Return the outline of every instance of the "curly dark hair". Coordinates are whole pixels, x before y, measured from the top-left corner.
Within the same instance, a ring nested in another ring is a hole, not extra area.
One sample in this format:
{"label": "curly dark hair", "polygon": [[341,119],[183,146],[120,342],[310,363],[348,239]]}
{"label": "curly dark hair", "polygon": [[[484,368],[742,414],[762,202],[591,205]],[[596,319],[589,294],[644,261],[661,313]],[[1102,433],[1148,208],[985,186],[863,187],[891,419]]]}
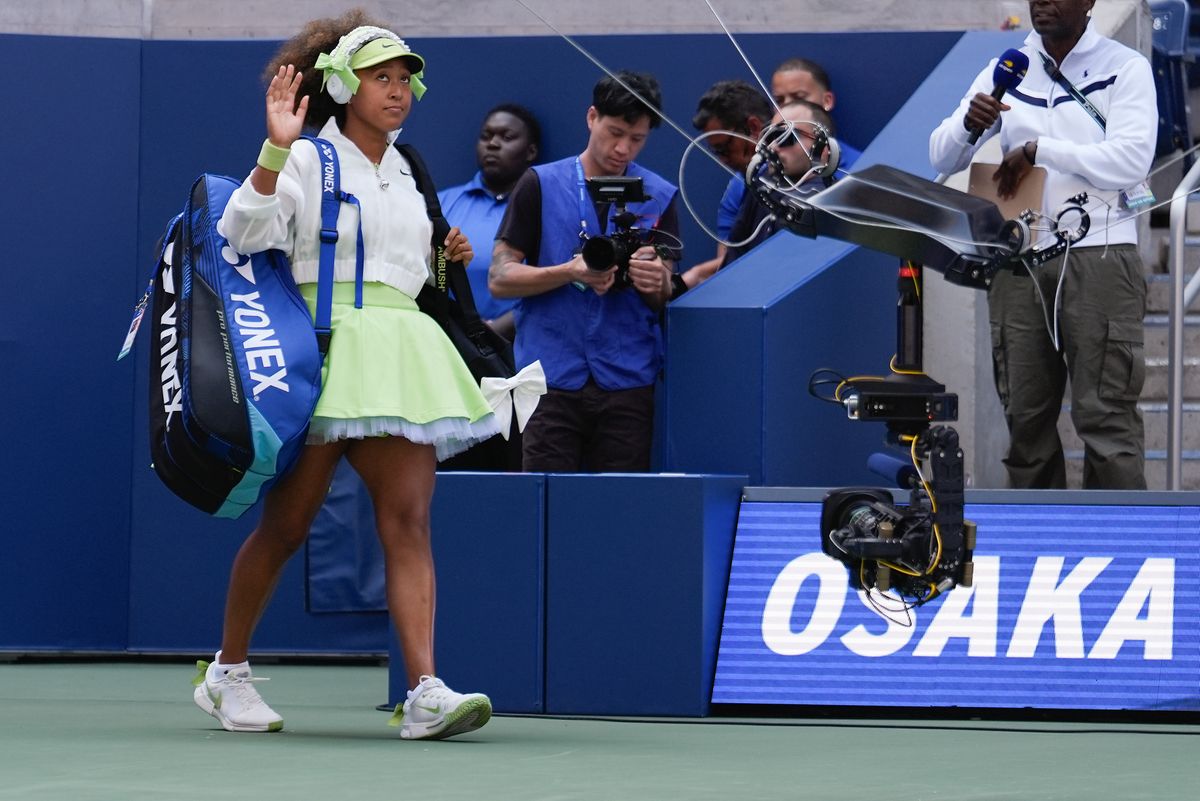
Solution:
{"label": "curly dark hair", "polygon": [[303,78],[297,100],[305,95],[310,98],[305,120],[306,127],[318,129],[332,116],[336,119],[340,128],[345,122],[345,106],[337,103],[322,89],[323,73],[314,66],[319,53],[330,53],[343,35],[360,26],[374,26],[387,28],[388,26],[370,17],[363,8],[354,8],[337,17],[312,20],[294,37],[284,42],[269,63],[263,74],[264,84],[268,84],[281,66],[292,65],[303,74]]}

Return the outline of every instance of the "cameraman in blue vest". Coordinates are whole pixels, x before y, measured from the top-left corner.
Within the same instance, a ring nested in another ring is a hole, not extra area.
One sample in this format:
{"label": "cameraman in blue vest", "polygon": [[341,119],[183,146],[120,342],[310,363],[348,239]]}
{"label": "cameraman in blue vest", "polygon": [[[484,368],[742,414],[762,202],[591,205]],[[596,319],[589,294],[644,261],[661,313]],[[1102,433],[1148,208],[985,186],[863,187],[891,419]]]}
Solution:
{"label": "cameraman in blue vest", "polygon": [[649,470],[653,428],[654,384],[663,362],[661,310],[671,295],[674,265],[647,242],[629,255],[628,264],[593,270],[580,254],[586,239],[619,233],[613,218],[619,204],[592,201],[586,179],[607,176],[640,177],[646,200],[627,204],[624,210],[636,216],[635,229],[662,232],[654,241],[678,242],[677,187],[633,162],[659,121],[661,94],[657,81],[650,75],[625,71],[601,79],[594,88],[592,106],[587,110],[588,144],[581,154],[529,169],[517,183],[497,234],[489,274],[489,289],[497,298],[517,298],[515,354],[518,368],[540,359],[549,388],[524,431],[523,468],[531,472],[643,472]]}

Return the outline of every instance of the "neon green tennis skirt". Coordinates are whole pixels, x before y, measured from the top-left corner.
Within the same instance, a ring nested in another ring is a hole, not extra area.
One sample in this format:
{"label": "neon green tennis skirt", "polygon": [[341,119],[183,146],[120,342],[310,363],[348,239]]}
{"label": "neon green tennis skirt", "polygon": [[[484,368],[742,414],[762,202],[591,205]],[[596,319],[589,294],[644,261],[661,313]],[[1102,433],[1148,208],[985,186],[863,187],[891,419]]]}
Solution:
{"label": "neon green tennis skirt", "polygon": [[[332,338],[322,371],[322,389],[306,440],[311,444],[379,436],[399,436],[416,443],[435,445],[438,460],[450,457],[498,433],[499,427],[474,378],[438,324],[418,308],[414,300],[395,288],[378,282],[363,285],[363,308],[354,308],[354,282],[337,282],[333,286]],[[317,284],[309,282],[298,287],[315,316]]]}

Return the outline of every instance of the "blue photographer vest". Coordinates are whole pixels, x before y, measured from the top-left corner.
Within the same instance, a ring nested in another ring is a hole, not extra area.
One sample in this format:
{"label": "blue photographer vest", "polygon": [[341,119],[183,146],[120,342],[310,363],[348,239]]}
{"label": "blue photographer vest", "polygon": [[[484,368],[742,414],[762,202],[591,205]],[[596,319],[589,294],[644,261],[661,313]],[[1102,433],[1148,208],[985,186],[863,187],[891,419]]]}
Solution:
{"label": "blue photographer vest", "polygon": [[[515,310],[516,329],[515,356],[519,368],[540,358],[550,388],[569,390],[581,389],[590,375],[602,390],[629,389],[653,384],[663,362],[663,347],[659,313],[647,305],[636,290],[630,286],[599,295],[590,288],[582,290],[572,283],[549,292],[520,299]],[[585,211],[588,236],[614,231],[610,218],[601,230],[591,199],[582,203],[575,156],[535,167],[541,188],[541,243],[536,263],[543,266],[567,263],[579,249],[581,204]],[[641,177],[648,201],[627,206],[638,218],[635,226],[643,231],[656,225],[677,191],[675,187],[655,174],[635,164],[628,165],[626,176]]]}

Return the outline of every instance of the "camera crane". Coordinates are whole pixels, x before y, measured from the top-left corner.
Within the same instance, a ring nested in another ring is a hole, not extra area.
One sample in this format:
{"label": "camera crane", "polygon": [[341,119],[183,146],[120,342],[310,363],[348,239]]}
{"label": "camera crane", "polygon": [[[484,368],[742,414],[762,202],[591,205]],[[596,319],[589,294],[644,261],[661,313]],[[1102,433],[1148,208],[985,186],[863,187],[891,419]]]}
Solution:
{"label": "camera crane", "polygon": [[994,203],[882,164],[834,180],[838,149],[826,131],[818,130],[811,175],[822,179],[825,187],[813,193],[782,176],[769,132],[763,136],[746,175],[747,186],[770,211],[780,227],[803,237],[827,236],[899,257],[896,352],[888,378],[840,378],[833,398],[819,396],[812,388],[832,380],[819,378],[834,371],[820,370],[809,380],[814,396],[844,405],[850,419],[885,422],[889,445],[907,447],[913,469],[899,471],[896,482],[909,490],[908,506],[896,506],[890,489],[853,487],[831,490],[822,503],[822,551],[848,566],[852,585],[863,590],[894,590],[918,606],[957,586],[972,585],[976,526],[964,518],[964,458],[956,429],[942,423],[957,420],[958,398],[923,372],[923,318],[921,286],[925,267],[941,273],[951,283],[985,290],[1000,269],[1024,270],[1058,255],[1085,235],[1090,224],[1082,195],[1068,200],[1051,243],[1035,247],[1030,215],[1007,221]]}
{"label": "camera crane", "polygon": [[[844,404],[850,419],[885,422],[889,445],[907,446],[913,469],[897,471],[897,483],[910,490],[908,506],[897,507],[889,490],[857,487],[833,490],[824,498],[821,521],[823,552],[848,564],[852,586],[858,589],[895,590],[921,604],[956,586],[971,586],[976,530],[974,523],[964,520],[964,457],[955,428],[939,423],[957,419],[957,396],[923,372],[923,348],[922,267],[907,260],[900,265],[898,278],[897,343],[892,375],[886,378],[852,378],[841,381],[835,401]],[[929,464],[928,479],[920,465]]]}

